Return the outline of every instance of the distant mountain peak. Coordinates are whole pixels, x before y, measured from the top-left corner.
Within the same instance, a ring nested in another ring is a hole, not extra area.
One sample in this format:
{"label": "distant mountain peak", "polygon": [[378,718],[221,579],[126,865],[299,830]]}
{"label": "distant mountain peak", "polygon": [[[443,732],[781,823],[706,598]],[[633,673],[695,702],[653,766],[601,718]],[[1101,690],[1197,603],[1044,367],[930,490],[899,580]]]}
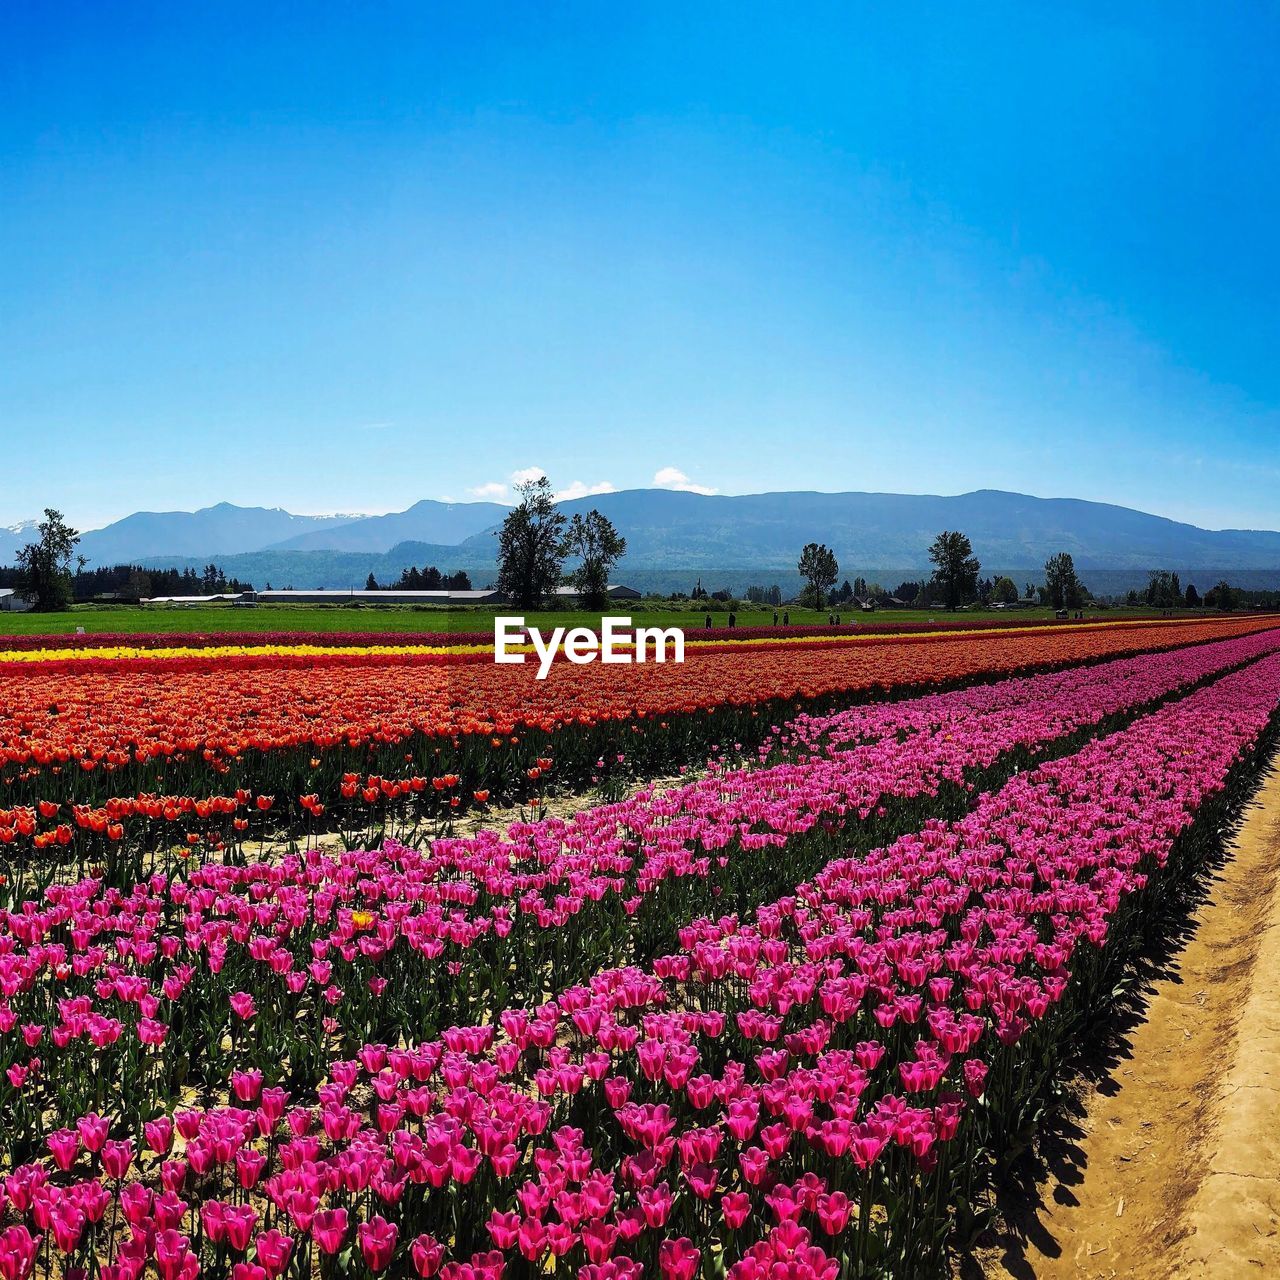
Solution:
{"label": "distant mountain peak", "polygon": [[401,512],[365,517],[340,525],[294,534],[272,545],[269,549],[281,551],[342,551],[384,553],[400,543],[411,542],[449,546],[457,545],[501,521],[509,508],[501,504],[485,502],[464,503],[422,498]]}

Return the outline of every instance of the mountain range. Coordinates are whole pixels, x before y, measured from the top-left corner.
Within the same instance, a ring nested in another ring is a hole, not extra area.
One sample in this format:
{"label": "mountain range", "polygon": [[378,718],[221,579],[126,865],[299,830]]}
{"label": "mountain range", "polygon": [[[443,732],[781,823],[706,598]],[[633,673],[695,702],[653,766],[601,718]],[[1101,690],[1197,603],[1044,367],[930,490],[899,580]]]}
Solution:
{"label": "mountain range", "polygon": [[[195,511],[136,512],[99,529],[82,533],[79,550],[92,566],[153,560],[157,556],[206,557],[251,552],[300,535],[335,529],[362,518],[349,515],[302,516],[278,508],[242,507],[225,502]],[[0,530],[0,563],[11,563],[17,549],[34,539],[34,518]]]}
{"label": "mountain range", "polygon": [[[952,496],[863,493],[792,492],[726,496],[641,488],[562,502],[566,515],[598,508],[628,540],[620,576],[727,571],[793,571],[802,545],[815,539],[832,546],[844,571],[868,576],[878,570],[917,571],[927,567],[926,547],[940,529],[963,529],[985,566],[1036,571],[1054,552],[1069,551],[1080,570],[1138,573],[1157,567],[1209,571],[1249,570],[1280,574],[1280,532],[1261,530],[1209,530],[1129,508],[1077,499],[1036,497],[990,489]],[[80,550],[92,564],[200,565],[215,557],[227,572],[260,585],[347,586],[362,582],[369,572],[393,578],[409,564],[468,570],[477,581],[487,581],[494,571],[496,542],[492,535],[507,510],[497,503],[447,503],[423,499],[403,511],[380,516],[300,516],[278,509],[239,507],[226,502],[194,512],[139,512],[82,536]],[[15,550],[30,538],[29,529],[0,530],[0,563],[11,562]]]}

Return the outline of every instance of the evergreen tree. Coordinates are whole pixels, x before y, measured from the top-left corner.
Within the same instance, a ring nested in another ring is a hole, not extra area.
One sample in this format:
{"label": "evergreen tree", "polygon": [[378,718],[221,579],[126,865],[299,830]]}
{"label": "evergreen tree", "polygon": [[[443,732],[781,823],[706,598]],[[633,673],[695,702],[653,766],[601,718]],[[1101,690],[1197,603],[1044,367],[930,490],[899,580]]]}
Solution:
{"label": "evergreen tree", "polygon": [[838,578],[838,564],[834,553],[823,544],[809,543],[803,549],[798,565],[798,570],[807,583],[802,597],[813,607],[822,608],[828,592]]}
{"label": "evergreen tree", "polygon": [[[17,558],[21,587],[30,599],[34,610],[45,612],[66,610],[72,602],[72,562],[79,539],[79,532],[67,525],[60,511],[45,508],[45,519],[37,525],[38,540],[20,549]],[[80,557],[77,565],[82,568],[85,561]]]}
{"label": "evergreen tree", "polygon": [[1069,553],[1063,552],[1051,557],[1045,564],[1045,584],[1049,604],[1058,609],[1078,609],[1084,604],[1084,590],[1075,572],[1073,558]]}
{"label": "evergreen tree", "polygon": [[929,558],[935,566],[933,581],[939,590],[947,609],[953,611],[966,600],[972,598],[976,591],[980,565],[973,553],[970,538],[957,531],[943,531],[935,539],[928,552]]}

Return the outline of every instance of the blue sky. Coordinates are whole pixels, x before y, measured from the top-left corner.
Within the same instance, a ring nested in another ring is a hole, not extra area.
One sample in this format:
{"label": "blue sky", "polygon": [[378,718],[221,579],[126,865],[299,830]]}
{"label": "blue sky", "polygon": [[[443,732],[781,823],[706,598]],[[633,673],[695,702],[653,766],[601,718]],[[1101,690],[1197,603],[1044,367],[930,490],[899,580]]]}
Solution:
{"label": "blue sky", "polygon": [[57,504],[85,528],[138,509],[190,508],[224,499],[308,511],[392,511],[422,497],[496,496],[517,470],[544,468],[560,489],[688,483],[731,494],[785,488],[958,492],[983,486],[1114,501],[1214,526],[1280,527],[1280,249],[1280,11],[1265,5],[334,5],[12,4],[0,19],[0,410],[5,465],[0,524]]}

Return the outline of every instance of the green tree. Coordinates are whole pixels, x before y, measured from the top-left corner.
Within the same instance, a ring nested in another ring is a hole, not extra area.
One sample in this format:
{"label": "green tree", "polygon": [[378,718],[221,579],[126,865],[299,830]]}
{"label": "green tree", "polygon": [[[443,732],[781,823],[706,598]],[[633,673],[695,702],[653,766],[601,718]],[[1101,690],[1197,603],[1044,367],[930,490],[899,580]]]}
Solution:
{"label": "green tree", "polygon": [[1193,583],[1189,583],[1186,589],[1184,599],[1185,603],[1188,608],[1195,608],[1199,606],[1201,601],[1198,591]]}
{"label": "green tree", "polygon": [[138,601],[152,595],[151,578],[148,573],[135,567],[130,571],[128,579],[122,593],[126,598],[132,601]]}
{"label": "green tree", "polygon": [[497,588],[501,594],[518,606],[527,609],[536,608],[559,583],[561,574],[563,536],[567,518],[556,507],[549,479],[544,476],[517,486],[520,502],[506,517],[496,535],[498,539],[498,563]]}
{"label": "green tree", "polygon": [[608,582],[613,566],[625,553],[626,541],[617,531],[611,521],[597,510],[593,509],[585,515],[578,513],[573,516],[561,545],[561,554],[568,557],[577,557],[581,564],[569,574],[569,582],[581,596],[585,608],[593,610],[606,608]]}
{"label": "green tree", "polygon": [[377,591],[381,589],[375,577],[374,573],[370,572],[367,578],[365,586],[365,591]]}
{"label": "green tree", "polygon": [[1147,605],[1154,608],[1168,609],[1180,607],[1183,603],[1182,591],[1176,574],[1166,570],[1151,571],[1145,596]]}
{"label": "green tree", "polygon": [[69,608],[72,598],[72,563],[75,558],[77,568],[83,568],[86,559],[75,555],[80,533],[67,525],[60,511],[45,508],[45,519],[37,525],[38,540],[23,547],[17,554],[20,587],[31,600],[34,610],[43,612],[60,611]]}
{"label": "green tree", "polygon": [[1078,609],[1084,604],[1084,590],[1076,573],[1072,556],[1068,553],[1063,552],[1050,557],[1044,567],[1048,603],[1057,609]]}
{"label": "green tree", "polygon": [[993,586],[992,597],[995,603],[1006,604],[1016,603],[1018,599],[1018,588],[1011,578],[1003,576],[997,578]]}
{"label": "green tree", "polygon": [[838,564],[834,553],[823,544],[811,542],[804,547],[798,563],[798,570],[807,583],[801,598],[813,608],[823,608],[829,591],[838,578]]}
{"label": "green tree", "polygon": [[1239,593],[1224,580],[1220,580],[1205,596],[1205,605],[1227,612],[1234,610],[1239,602]]}
{"label": "green tree", "polygon": [[959,531],[942,531],[935,539],[928,551],[929,560],[934,564],[933,582],[941,592],[946,609],[954,611],[963,601],[972,597],[976,590],[980,564],[974,555],[970,539]]}

